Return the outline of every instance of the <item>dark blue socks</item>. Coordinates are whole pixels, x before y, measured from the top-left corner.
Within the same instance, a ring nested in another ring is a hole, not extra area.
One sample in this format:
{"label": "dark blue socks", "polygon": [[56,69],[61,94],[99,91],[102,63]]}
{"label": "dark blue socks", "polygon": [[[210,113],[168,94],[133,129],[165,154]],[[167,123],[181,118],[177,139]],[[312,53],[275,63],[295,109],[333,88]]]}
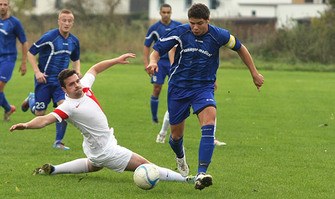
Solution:
{"label": "dark blue socks", "polygon": [[202,132],[202,136],[200,141],[199,152],[198,160],[199,162],[198,169],[198,173],[202,172],[206,173],[208,167],[211,161],[214,149],[214,130],[215,126],[213,125],[204,125],[206,126],[202,126],[201,130]]}
{"label": "dark blue socks", "polygon": [[153,122],[154,122],[158,123],[158,116],[157,118],[158,107],[159,101],[157,97],[151,96],[150,102],[151,108],[152,118]]}

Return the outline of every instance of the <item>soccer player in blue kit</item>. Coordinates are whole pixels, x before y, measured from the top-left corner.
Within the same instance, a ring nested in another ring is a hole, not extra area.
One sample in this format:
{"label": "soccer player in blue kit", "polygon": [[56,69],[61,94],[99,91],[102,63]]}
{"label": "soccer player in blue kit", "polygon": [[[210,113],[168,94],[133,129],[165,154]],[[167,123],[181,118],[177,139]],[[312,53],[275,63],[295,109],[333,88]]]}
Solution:
{"label": "soccer player in blue kit", "polygon": [[[163,36],[172,29],[176,27],[182,23],[172,20],[171,21],[172,7],[168,4],[162,4],[160,7],[161,20],[152,25],[148,30],[146,36],[144,43],[143,54],[143,60],[145,68],[149,64],[148,60],[150,52],[150,47],[154,41],[156,42]],[[153,92],[150,99],[150,104],[152,116],[152,120],[154,123],[158,123],[158,118],[157,116],[159,100],[159,96],[166,77],[169,73],[170,67],[170,62],[168,53],[162,55],[158,63],[160,70],[154,73],[151,78],[151,82],[153,85]]]}
{"label": "soccer player in blue kit", "polygon": [[26,63],[27,57],[28,45],[25,33],[22,25],[20,21],[15,17],[10,15],[10,4],[9,0],[0,0],[0,104],[4,109],[4,121],[10,121],[10,115],[15,112],[16,109],[14,105],[10,105],[8,101],[5,96],[4,89],[8,81],[11,79],[17,57],[16,39],[18,38],[22,46],[22,62],[19,70],[22,76],[26,74]]}
{"label": "soccer player in blue kit", "polygon": [[192,107],[194,112],[197,116],[201,127],[202,134],[199,147],[198,158],[198,173],[195,182],[195,188],[201,190],[206,187],[212,185],[212,176],[206,173],[209,165],[211,161],[214,149],[214,144],[216,112],[216,103],[214,97],[214,86],[216,79],[216,73],[219,66],[219,49],[223,46],[236,51],[249,70],[258,90],[264,82],[263,76],[259,74],[254,64],[252,57],[246,47],[236,38],[226,30],[209,24],[210,11],[206,5],[199,3],[192,5],[188,11],[188,16],[189,24],[179,26],[171,31],[157,42],[153,47],[154,51],[150,54],[150,62],[146,69],[150,75],[160,69],[157,63],[160,57],[177,45],[174,62],[171,67],[168,89],[168,109],[170,116],[171,134],[169,142],[171,147],[175,153],[179,172],[184,176],[188,176],[189,170],[186,160],[183,142],[185,120],[190,114],[190,107]]}
{"label": "soccer player in blue kit", "polygon": [[[59,105],[65,100],[65,94],[61,87],[57,78],[59,73],[64,69],[68,68],[71,59],[73,63],[73,69],[80,75],[80,45],[77,37],[70,33],[70,31],[74,23],[74,15],[70,10],[64,9],[59,12],[58,21],[59,28],[53,29],[47,32],[36,42],[30,47],[28,54],[28,59],[32,66],[35,74],[35,92],[30,94],[24,101],[21,108],[25,112],[30,108],[33,113],[38,116],[45,115],[49,103],[53,100],[54,107]],[[65,133],[67,125],[66,121],[56,123],[56,138],[53,147],[59,149],[66,150],[71,149],[62,143]],[[39,54],[38,63],[36,59],[37,54]]]}

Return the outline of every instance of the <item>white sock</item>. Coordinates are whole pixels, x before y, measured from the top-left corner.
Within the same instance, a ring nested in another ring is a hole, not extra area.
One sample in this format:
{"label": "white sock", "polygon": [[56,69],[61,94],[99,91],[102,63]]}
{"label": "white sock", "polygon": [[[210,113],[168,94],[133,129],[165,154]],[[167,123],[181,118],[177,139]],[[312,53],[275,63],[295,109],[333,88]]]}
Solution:
{"label": "white sock", "polygon": [[86,158],[80,158],[82,159],[77,159],[72,161],[63,163],[64,164],[56,165],[54,166],[55,170],[50,174],[70,174],[83,173],[87,173],[88,171],[88,159]]}
{"label": "white sock", "polygon": [[169,114],[167,110],[164,115],[164,117],[161,129],[159,134],[162,135],[166,136],[168,129],[170,125],[169,122]]}
{"label": "white sock", "polygon": [[160,180],[163,181],[177,181],[184,182],[186,181],[186,177],[183,177],[181,174],[166,168],[161,167],[157,166],[157,167],[159,170],[160,176]]}

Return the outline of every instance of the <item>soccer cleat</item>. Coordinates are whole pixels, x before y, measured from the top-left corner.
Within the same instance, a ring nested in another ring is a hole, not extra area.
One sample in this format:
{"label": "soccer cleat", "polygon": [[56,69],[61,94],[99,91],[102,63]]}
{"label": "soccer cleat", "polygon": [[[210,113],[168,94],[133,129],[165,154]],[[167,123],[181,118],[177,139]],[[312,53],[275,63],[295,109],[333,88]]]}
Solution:
{"label": "soccer cleat", "polygon": [[198,173],[195,180],[195,189],[197,189],[201,190],[212,185],[212,176],[208,174],[204,173]]}
{"label": "soccer cleat", "polygon": [[50,164],[45,164],[41,167],[36,168],[33,172],[33,175],[50,175],[54,170],[54,166]]}
{"label": "soccer cleat", "polygon": [[10,110],[9,111],[4,113],[4,121],[10,121],[10,115],[14,113],[16,111],[16,107],[14,105],[10,105]]}
{"label": "soccer cleat", "polygon": [[186,162],[186,157],[185,154],[183,158],[176,158],[177,164],[177,168],[180,174],[185,177],[188,176],[189,172],[189,168]]}
{"label": "soccer cleat", "polygon": [[224,142],[220,141],[216,139],[214,141],[214,145],[219,146],[223,146],[228,145]]}
{"label": "soccer cleat", "polygon": [[153,118],[152,120],[153,124],[158,124],[159,123],[158,118]]}
{"label": "soccer cleat", "polygon": [[34,93],[30,92],[26,98],[23,102],[21,106],[21,110],[24,112],[26,112],[29,108],[29,99],[33,97],[34,97]]}
{"label": "soccer cleat", "polygon": [[165,139],[166,135],[164,135],[158,134],[156,138],[156,143],[160,143],[164,144],[165,143]]}
{"label": "soccer cleat", "polygon": [[185,182],[189,184],[194,184],[196,179],[196,176],[188,176],[185,178]]}
{"label": "soccer cleat", "polygon": [[63,144],[65,143],[59,142],[53,144],[53,148],[63,150],[67,150],[71,149]]}

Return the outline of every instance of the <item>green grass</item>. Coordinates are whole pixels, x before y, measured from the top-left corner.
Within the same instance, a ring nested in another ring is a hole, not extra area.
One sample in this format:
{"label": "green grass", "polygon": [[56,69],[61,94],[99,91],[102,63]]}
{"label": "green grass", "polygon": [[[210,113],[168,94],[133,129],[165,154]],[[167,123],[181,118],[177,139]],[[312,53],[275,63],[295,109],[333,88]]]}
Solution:
{"label": "green grass", "polygon": [[[248,71],[220,68],[218,72],[218,89],[216,93],[218,112],[217,137],[229,144],[224,147],[216,147],[209,172],[214,177],[214,185],[202,191],[194,190],[193,186],[174,182],[160,182],[153,190],[145,191],[136,187],[132,180],[132,172],[118,173],[105,169],[95,173],[74,175],[40,176],[31,175],[34,168],[48,162],[56,164],[84,157],[81,147],[82,139],[80,132],[69,124],[64,142],[71,147],[71,151],[59,151],[51,148],[55,135],[55,126],[51,125],[43,130],[28,130],[9,133],[8,129],[12,124],[29,120],[34,116],[29,113],[24,113],[19,110],[12,116],[12,121],[8,123],[0,122],[0,198],[149,198],[283,198],[335,198],[335,142],[334,99],[335,73],[291,72],[262,71],[266,81],[260,93],[254,86]],[[174,155],[168,144],[155,144],[155,138],[161,126],[152,124],[150,118],[149,99],[152,89],[148,76],[144,73],[142,65],[130,65],[128,66],[117,66],[99,75],[93,88],[108,118],[111,126],[115,127],[115,134],[120,144],[142,155],[154,163],[175,170]],[[196,117],[193,115],[187,119],[185,131],[185,145],[191,173],[195,175],[197,164],[197,154],[200,136],[200,129]],[[6,97],[19,108],[22,101],[33,88],[32,70],[22,78],[16,70],[11,81],[6,88]],[[159,118],[162,120],[166,107],[166,84],[160,98]],[[90,66],[84,65],[83,72]]]}

